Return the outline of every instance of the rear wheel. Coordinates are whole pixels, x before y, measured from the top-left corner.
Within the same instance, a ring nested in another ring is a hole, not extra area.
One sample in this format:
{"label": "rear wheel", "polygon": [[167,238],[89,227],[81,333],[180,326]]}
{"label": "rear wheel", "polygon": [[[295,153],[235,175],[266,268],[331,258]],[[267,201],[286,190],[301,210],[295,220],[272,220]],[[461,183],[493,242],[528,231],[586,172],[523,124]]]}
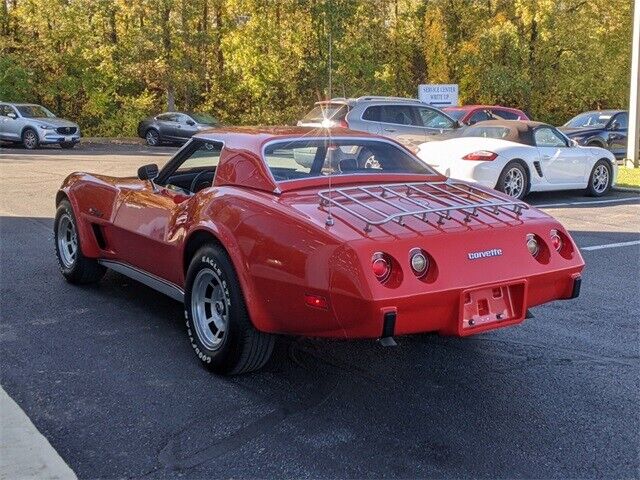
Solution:
{"label": "rear wheel", "polygon": [[22,135],[22,142],[25,148],[30,150],[33,149],[37,149],[39,146],[39,139],[36,131],[30,128],[26,128]]}
{"label": "rear wheel", "polygon": [[599,197],[608,193],[612,184],[612,172],[609,163],[605,160],[600,160],[594,165],[589,178],[589,183],[587,187],[586,194],[590,196]]}
{"label": "rear wheel", "polygon": [[519,161],[512,161],[506,165],[499,177],[496,187],[497,190],[517,199],[521,199],[527,194],[528,180],[528,174],[526,169]]}
{"label": "rear wheel", "polygon": [[187,273],[185,299],[185,313],[187,330],[191,344],[202,363],[214,372],[225,374],[240,374],[260,369],[270,359],[275,340],[274,336],[256,330],[249,317],[240,284],[230,259],[224,249],[212,244],[203,247],[194,255]]}
{"label": "rear wheel", "polygon": [[147,145],[152,146],[158,146],[160,143],[160,136],[158,131],[154,129],[150,129],[145,133],[145,138]]}
{"label": "rear wheel", "polygon": [[77,223],[70,204],[66,199],[60,202],[57,211],[54,226],[54,233],[55,247],[59,268],[65,279],[71,283],[78,284],[84,284],[97,282],[102,278],[106,270],[106,268],[99,264],[96,259],[85,257],[82,253],[80,246],[80,239],[78,233]]}

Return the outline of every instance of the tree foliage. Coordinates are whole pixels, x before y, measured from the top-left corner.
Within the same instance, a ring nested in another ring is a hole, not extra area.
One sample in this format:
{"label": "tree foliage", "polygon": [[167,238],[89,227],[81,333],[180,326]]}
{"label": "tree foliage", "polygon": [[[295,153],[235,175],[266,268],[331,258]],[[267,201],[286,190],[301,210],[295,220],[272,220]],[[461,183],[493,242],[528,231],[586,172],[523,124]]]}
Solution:
{"label": "tree foliage", "polygon": [[335,96],[357,96],[365,94],[416,96],[418,83],[459,83],[462,103],[499,103],[522,108],[538,119],[558,124],[579,111],[592,108],[623,107],[627,104],[630,67],[632,0],[152,0],[3,0],[0,9],[0,100],[39,102],[64,116],[78,120],[88,135],[133,135],[139,118],[168,108],[208,111],[229,124],[294,123],[315,101],[328,95],[329,37],[332,45],[332,89]]}

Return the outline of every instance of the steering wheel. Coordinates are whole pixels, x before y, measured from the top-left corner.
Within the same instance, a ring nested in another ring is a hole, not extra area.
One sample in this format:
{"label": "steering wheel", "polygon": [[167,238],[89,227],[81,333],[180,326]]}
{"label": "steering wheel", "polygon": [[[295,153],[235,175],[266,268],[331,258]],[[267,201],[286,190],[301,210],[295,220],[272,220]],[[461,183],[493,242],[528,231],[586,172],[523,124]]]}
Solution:
{"label": "steering wheel", "polygon": [[[198,181],[204,174],[209,173],[213,173],[216,171],[207,169],[198,173],[191,182],[189,190],[194,193],[196,193],[196,188],[198,185]],[[207,182],[202,182],[205,183]]]}

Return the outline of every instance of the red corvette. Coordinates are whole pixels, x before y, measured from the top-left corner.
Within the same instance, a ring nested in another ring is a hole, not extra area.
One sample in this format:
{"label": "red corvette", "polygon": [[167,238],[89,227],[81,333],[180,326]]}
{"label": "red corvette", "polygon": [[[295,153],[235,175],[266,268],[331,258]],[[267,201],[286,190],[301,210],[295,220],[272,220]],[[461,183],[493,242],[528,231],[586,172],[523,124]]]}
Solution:
{"label": "red corvette", "polygon": [[[319,131],[302,128],[238,128],[197,134],[159,171],[155,164],[139,168],[138,177],[119,178],[75,172],[66,179],[56,197],[55,241],[60,270],[70,283],[97,282],[109,267],[185,303],[186,328],[193,348],[203,363],[219,373],[239,373],[259,369],[269,358],[277,334],[349,338],[379,338],[383,344],[394,344],[393,336],[426,332],[464,336],[521,323],[532,306],[578,296],[583,261],[575,244],[559,222],[532,207],[491,190],[448,179],[430,169],[400,144],[385,138],[340,129]],[[364,147],[375,154],[375,168],[358,168],[357,155]]]}

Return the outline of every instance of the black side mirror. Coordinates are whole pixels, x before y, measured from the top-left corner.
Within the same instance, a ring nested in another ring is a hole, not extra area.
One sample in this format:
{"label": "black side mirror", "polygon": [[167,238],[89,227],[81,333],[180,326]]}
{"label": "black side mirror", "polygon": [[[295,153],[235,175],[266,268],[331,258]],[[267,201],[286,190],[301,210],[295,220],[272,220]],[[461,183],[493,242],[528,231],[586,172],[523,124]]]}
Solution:
{"label": "black side mirror", "polygon": [[620,124],[616,121],[612,122],[612,123],[609,130],[616,131],[620,129]]}
{"label": "black side mirror", "polygon": [[158,166],[155,164],[146,164],[148,165],[141,166],[138,170],[137,175],[140,180],[153,180],[158,176],[159,172]]}
{"label": "black side mirror", "polygon": [[197,123],[196,122],[190,119],[186,121],[187,124],[191,126],[193,126]]}

